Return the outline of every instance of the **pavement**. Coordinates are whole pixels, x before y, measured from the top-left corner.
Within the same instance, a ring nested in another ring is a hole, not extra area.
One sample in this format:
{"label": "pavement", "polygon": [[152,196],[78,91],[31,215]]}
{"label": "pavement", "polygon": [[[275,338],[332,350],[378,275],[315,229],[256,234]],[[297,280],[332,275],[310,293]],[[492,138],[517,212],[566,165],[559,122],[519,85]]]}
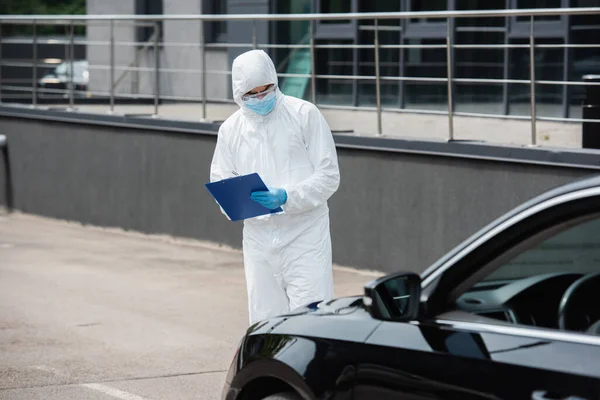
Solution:
{"label": "pavement", "polygon": [[[495,144],[506,144],[520,146],[529,146],[532,141],[532,123],[528,120],[455,116],[453,120],[454,128],[454,139],[483,141]],[[431,140],[444,141],[449,139],[449,118],[445,115],[421,114],[407,110],[403,113],[387,111],[382,113],[382,137],[397,137],[420,140]],[[377,115],[375,111],[357,110],[345,110],[322,108],[321,110],[332,130],[344,132],[351,135],[370,136],[377,136]],[[582,148],[581,122],[536,121],[536,142],[538,146],[561,148]],[[202,116],[202,105],[194,103],[170,103],[159,106],[158,118],[191,121],[215,121],[224,120],[239,108],[234,104],[207,104],[206,120]],[[154,105],[117,105],[114,110],[116,114],[142,114],[151,115],[154,111]],[[105,105],[76,105],[76,111],[106,114],[110,108]],[[498,110],[490,110],[487,104],[462,105],[465,111],[483,114],[493,114]],[[554,106],[541,104],[537,108],[537,116],[556,116],[558,112]],[[529,116],[529,104],[516,104],[510,108],[515,115]],[[429,104],[417,105],[414,109],[429,109],[433,111],[444,111]],[[574,106],[570,113],[575,116],[578,110]]]}
{"label": "pavement", "polygon": [[[0,215],[0,400],[42,399],[47,400],[103,399],[152,400],[219,399],[226,372],[240,339],[248,325],[245,283],[241,252],[215,244],[94,227],[17,213]],[[360,294],[364,284],[380,274],[334,266],[336,296]]]}

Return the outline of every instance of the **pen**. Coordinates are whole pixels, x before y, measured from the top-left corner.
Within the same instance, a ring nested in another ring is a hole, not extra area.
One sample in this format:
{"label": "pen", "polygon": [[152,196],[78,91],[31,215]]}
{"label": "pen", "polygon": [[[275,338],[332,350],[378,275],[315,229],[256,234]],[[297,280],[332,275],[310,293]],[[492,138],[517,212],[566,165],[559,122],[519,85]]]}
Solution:
{"label": "pen", "polygon": [[235,176],[239,176],[239,175],[236,171],[232,171],[232,172]]}

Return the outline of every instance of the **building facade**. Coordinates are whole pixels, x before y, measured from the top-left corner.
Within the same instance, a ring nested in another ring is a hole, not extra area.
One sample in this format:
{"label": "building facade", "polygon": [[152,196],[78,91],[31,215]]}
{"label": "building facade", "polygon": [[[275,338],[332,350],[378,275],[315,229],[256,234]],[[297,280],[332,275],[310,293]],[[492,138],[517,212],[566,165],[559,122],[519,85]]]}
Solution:
{"label": "building facade", "polygon": [[[159,24],[159,57],[158,64],[160,68],[159,91],[162,100],[191,100],[201,98],[202,94],[200,32],[200,23],[196,21],[164,21]],[[154,26],[136,26],[131,22],[115,22],[113,33],[115,41],[115,94],[122,96],[154,96],[154,70],[156,62]],[[88,15],[181,14],[198,14],[219,12],[219,1],[197,0],[121,0],[117,1],[95,0],[87,0],[87,11]],[[110,24],[106,21],[91,22],[87,25],[88,57],[90,73],[90,91],[106,93],[110,91],[110,47],[105,44],[111,39]],[[224,100],[228,97],[230,82],[229,75],[222,73],[231,67],[226,49],[214,48],[207,51],[207,70],[217,72],[210,75],[207,79],[206,93],[208,98]],[[203,33],[209,43],[224,42],[223,34],[216,30],[220,25],[214,26],[207,23]]]}
{"label": "building facade", "polygon": [[[443,82],[405,82],[392,79],[401,77],[445,78],[447,73],[445,48],[385,48],[391,45],[445,45],[449,22],[453,44],[459,45],[485,45],[477,48],[456,48],[453,52],[453,76],[457,78],[480,79],[529,79],[529,49],[525,47],[506,48],[486,47],[492,45],[525,45],[529,43],[530,17],[454,19],[448,21],[437,19],[388,20],[379,22],[381,92],[382,106],[389,108],[445,111],[447,107],[447,84]],[[413,11],[588,7],[600,6],[597,0],[293,0],[121,0],[117,3],[100,0],[88,0],[88,13],[155,13],[174,14],[225,13],[232,14],[265,13],[323,13]],[[536,80],[559,82],[566,81],[581,81],[584,74],[600,74],[600,48],[570,48],[562,46],[568,44],[600,44],[600,15],[535,18],[535,43],[546,46],[535,50]],[[220,100],[231,96],[229,78],[223,71],[228,70],[234,57],[251,47],[254,28],[258,46],[266,44],[293,44],[308,43],[310,24],[304,21],[284,22],[253,22],[229,21],[205,23],[205,36],[211,44],[207,59],[209,74],[207,89],[209,99]],[[330,75],[375,76],[374,48],[365,48],[374,41],[373,20],[348,21],[315,21],[313,34],[317,45],[329,45],[316,49],[315,64],[316,75]],[[530,85],[521,83],[459,83],[454,83],[453,98],[456,111],[504,115],[529,115]],[[162,27],[162,39],[176,46],[165,46],[160,59],[162,68],[181,70],[191,67],[200,69],[200,49],[179,47],[175,44],[199,42],[199,23],[166,21]],[[374,106],[376,101],[374,79],[353,79],[321,78],[317,81],[316,103],[326,105],[359,106]],[[552,84],[537,84],[538,115],[554,117],[581,117],[580,105],[583,97],[583,87]],[[266,49],[273,58],[280,73],[311,74],[310,50],[306,49]],[[199,80],[190,80],[190,73],[161,72],[161,95],[198,96],[200,92]],[[290,94],[308,99],[312,97],[309,78],[285,77],[281,79],[281,87]],[[89,26],[88,38],[106,37],[106,27],[96,30]],[[105,63],[106,55],[89,51],[91,65],[94,57]],[[142,64],[151,65],[153,57],[150,50],[142,59]],[[122,28],[124,36],[135,37],[135,28]],[[124,51],[118,55],[121,61],[127,62],[132,56]],[[227,49],[224,44],[236,45]]]}

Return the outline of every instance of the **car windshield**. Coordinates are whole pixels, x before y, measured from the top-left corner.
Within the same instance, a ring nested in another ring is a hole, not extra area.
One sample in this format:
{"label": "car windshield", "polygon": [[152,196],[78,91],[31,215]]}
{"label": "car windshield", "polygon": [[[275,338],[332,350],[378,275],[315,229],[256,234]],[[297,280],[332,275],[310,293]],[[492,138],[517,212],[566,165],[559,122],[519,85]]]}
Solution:
{"label": "car windshield", "polygon": [[55,69],[55,74],[58,75],[66,75],[68,72],[68,64],[66,63],[60,63]]}

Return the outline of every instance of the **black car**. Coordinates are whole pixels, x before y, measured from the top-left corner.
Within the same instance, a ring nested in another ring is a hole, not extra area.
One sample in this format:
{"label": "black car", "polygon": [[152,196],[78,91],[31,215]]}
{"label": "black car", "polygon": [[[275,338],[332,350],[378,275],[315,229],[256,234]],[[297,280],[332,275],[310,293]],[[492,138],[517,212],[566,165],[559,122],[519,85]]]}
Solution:
{"label": "black car", "polygon": [[417,400],[432,399],[583,400],[600,399],[600,177],[593,177],[557,188],[529,201],[490,224],[453,250],[419,276],[410,272],[392,274],[366,284],[364,295],[311,304],[290,313],[252,325],[242,340],[231,365],[223,392],[223,399],[403,399]]}

